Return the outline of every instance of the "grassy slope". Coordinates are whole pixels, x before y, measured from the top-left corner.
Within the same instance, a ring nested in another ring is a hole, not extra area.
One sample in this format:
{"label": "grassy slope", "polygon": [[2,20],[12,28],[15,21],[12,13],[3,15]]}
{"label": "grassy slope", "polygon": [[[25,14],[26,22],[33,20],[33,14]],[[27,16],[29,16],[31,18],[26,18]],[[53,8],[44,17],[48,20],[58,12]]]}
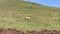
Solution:
{"label": "grassy slope", "polygon": [[[54,8],[40,5],[33,3],[26,2],[18,1],[2,1],[0,0],[0,28],[14,28],[24,30],[33,30],[31,29],[35,30],[46,29],[51,29],[52,30],[53,29],[60,30],[60,8]],[[31,16],[31,20],[25,20],[25,16]]]}

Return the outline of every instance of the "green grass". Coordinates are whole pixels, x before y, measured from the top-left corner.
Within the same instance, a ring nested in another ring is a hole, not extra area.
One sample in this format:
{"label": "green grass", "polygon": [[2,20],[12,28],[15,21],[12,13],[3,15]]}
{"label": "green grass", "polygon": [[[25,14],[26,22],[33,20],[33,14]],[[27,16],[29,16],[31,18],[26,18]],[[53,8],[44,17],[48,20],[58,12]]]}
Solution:
{"label": "green grass", "polygon": [[[33,3],[21,1],[17,0],[18,1],[14,0],[16,1],[11,1],[7,0],[9,1],[5,0],[5,1],[0,0],[0,28],[5,28],[5,29],[9,28],[13,28],[23,30],[40,30],[44,29],[55,30],[60,30],[60,8],[50,7],[45,6]],[[31,20],[25,20],[25,16],[31,16]]]}

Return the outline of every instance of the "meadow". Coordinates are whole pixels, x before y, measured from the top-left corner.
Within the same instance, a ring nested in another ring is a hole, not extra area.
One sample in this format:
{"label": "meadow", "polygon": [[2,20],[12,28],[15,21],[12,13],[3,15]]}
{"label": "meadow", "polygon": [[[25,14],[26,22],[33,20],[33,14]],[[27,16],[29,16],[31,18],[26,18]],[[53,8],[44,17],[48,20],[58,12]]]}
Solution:
{"label": "meadow", "polygon": [[[5,28],[5,29],[9,28],[13,28],[21,30],[41,30],[45,29],[52,30],[60,30],[60,8],[51,7],[40,5],[42,4],[39,4],[27,2],[16,0],[18,1],[14,0],[16,1],[5,0],[5,1],[0,0],[0,28]],[[31,20],[25,20],[26,15],[27,16],[31,16]]]}

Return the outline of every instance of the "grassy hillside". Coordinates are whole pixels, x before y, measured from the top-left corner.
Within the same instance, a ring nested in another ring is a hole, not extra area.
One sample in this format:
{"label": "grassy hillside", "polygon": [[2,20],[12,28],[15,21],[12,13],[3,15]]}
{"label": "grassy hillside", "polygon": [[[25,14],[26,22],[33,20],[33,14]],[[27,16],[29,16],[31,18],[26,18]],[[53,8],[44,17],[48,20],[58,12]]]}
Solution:
{"label": "grassy hillside", "polygon": [[[0,28],[14,28],[24,30],[35,30],[48,29],[53,30],[51,29],[55,30],[53,29],[60,30],[60,8],[56,8],[50,7],[45,6],[33,3],[21,1],[17,0],[13,1],[9,0],[3,0],[5,1],[0,0]],[[31,20],[25,20],[26,15],[27,16],[31,16]]]}

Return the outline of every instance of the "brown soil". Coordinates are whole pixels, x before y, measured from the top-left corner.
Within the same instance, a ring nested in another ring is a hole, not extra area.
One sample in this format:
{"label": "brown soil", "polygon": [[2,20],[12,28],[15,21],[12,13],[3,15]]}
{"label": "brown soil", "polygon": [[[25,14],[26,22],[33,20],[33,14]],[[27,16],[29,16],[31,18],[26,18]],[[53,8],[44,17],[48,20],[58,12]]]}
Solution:
{"label": "brown soil", "polygon": [[0,29],[0,34],[60,34],[60,31],[52,30],[46,30],[34,31],[35,30],[31,31],[23,31],[12,29]]}

